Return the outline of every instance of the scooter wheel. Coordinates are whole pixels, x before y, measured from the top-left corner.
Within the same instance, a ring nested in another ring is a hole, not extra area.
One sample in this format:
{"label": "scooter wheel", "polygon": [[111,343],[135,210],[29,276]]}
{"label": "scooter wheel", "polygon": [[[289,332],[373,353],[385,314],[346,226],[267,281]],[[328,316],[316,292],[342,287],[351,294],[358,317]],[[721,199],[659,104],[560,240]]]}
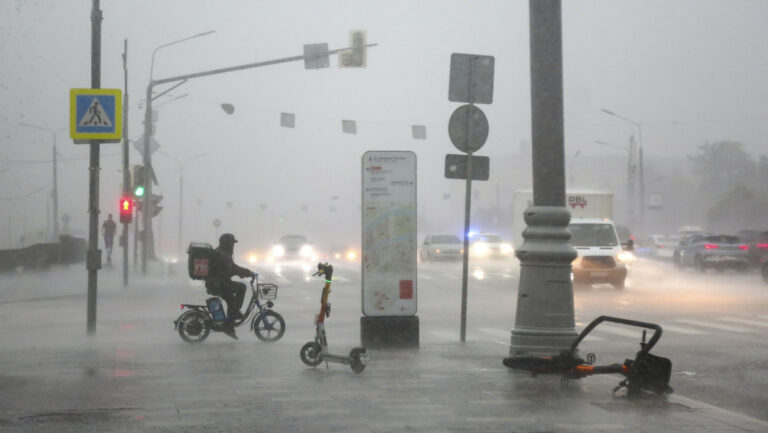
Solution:
{"label": "scooter wheel", "polygon": [[365,349],[361,348],[355,348],[350,351],[349,357],[351,361],[350,366],[353,371],[354,372],[359,374],[364,370],[366,365],[361,358],[365,352]]}
{"label": "scooter wheel", "polygon": [[322,361],[320,354],[321,354],[321,348],[319,344],[313,341],[311,342],[307,342],[301,349],[300,353],[300,357],[303,363],[308,366],[313,367],[319,365]]}

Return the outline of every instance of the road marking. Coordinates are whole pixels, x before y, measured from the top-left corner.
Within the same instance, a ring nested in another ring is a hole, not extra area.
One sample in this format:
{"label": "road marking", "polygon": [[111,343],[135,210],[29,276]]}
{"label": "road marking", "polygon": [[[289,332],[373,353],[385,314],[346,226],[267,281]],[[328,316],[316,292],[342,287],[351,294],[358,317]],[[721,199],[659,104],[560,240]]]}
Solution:
{"label": "road marking", "polygon": [[743,333],[748,333],[753,331],[745,328],[721,324],[702,321],[690,319],[677,319],[674,321],[694,325],[703,327],[707,327],[730,332]]}
{"label": "road marking", "polygon": [[690,335],[699,335],[706,334],[706,332],[702,331],[695,330],[688,328],[679,327],[671,325],[665,324],[661,324],[662,330],[665,331],[669,331],[677,333],[685,334]]}
{"label": "road marking", "polygon": [[638,330],[633,330],[611,326],[607,326],[603,325],[597,329],[601,332],[605,332],[621,336],[636,338],[634,337],[640,337],[642,333]]}
{"label": "road marking", "polygon": [[603,341],[606,339],[601,337],[600,337],[590,334],[586,336],[582,341],[588,341],[586,342],[593,341],[591,342],[598,341]]}
{"label": "road marking", "polygon": [[433,276],[425,275],[425,274],[420,272],[419,274],[418,272],[418,279],[430,280],[434,280],[436,278]]}
{"label": "road marking", "polygon": [[496,337],[503,338],[510,338],[511,334],[511,330],[505,330],[497,328],[480,328],[479,331],[486,334]]}
{"label": "road marking", "polygon": [[720,320],[738,323],[743,324],[759,326],[764,327],[768,327],[768,323],[751,320],[744,319],[731,317],[722,317],[717,320]]}

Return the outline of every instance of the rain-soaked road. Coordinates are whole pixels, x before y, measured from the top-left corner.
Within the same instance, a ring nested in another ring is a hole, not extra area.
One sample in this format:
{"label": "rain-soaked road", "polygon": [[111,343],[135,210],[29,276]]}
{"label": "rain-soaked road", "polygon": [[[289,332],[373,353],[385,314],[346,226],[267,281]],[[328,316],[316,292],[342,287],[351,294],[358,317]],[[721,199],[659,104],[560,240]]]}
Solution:
{"label": "rain-soaked road", "polygon": [[[422,348],[418,351],[372,351],[369,367],[359,376],[339,364],[313,370],[300,363],[297,350],[310,339],[322,282],[311,278],[300,266],[256,266],[264,278],[281,285],[275,308],[286,318],[287,330],[282,341],[269,345],[240,329],[238,342],[216,333],[198,347],[182,343],[171,327],[182,302],[201,302],[206,298],[199,284],[189,282],[184,275],[135,278],[130,289],[121,289],[118,270],[101,271],[97,336],[85,338],[85,270],[55,270],[39,275],[0,277],[0,344],[0,431],[378,431],[674,431],[681,425],[688,431],[768,431],[768,370],[764,332],[768,327],[768,291],[757,275],[707,274],[674,271],[667,263],[640,260],[635,266],[631,282],[623,292],[600,286],[575,292],[577,328],[603,314],[661,323],[665,334],[654,352],[673,359],[673,396],[664,408],[611,399],[610,391],[620,378],[611,376],[589,378],[566,389],[548,378],[512,374],[501,365],[513,326],[519,269],[511,263],[497,262],[472,264],[469,291],[467,344],[459,345],[460,263],[424,263],[419,268],[418,298]],[[359,343],[360,291],[359,264],[337,264],[332,298],[333,312],[327,323],[331,349],[344,353]],[[637,331],[611,326],[598,328],[582,348],[597,353],[599,363],[619,362],[634,356],[640,336]]]}

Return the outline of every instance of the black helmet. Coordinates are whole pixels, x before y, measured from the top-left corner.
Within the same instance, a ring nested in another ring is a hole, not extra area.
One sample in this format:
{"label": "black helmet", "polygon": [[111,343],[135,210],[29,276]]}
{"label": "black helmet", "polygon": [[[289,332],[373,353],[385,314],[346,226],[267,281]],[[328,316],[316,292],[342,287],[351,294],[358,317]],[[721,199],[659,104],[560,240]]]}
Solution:
{"label": "black helmet", "polygon": [[235,243],[237,242],[233,234],[229,233],[225,233],[220,236],[219,241],[219,245],[224,248],[230,251],[232,251]]}

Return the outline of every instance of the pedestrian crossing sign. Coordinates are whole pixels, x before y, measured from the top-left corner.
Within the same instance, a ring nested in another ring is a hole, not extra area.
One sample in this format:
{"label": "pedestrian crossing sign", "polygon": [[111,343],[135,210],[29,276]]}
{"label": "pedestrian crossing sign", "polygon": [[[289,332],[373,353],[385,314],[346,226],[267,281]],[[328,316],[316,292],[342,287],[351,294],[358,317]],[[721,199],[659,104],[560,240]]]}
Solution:
{"label": "pedestrian crossing sign", "polygon": [[83,89],[73,88],[70,92],[70,137],[77,143],[90,143],[90,140],[97,140],[103,142],[119,142],[122,137],[122,93],[120,89],[93,89],[87,88]]}

